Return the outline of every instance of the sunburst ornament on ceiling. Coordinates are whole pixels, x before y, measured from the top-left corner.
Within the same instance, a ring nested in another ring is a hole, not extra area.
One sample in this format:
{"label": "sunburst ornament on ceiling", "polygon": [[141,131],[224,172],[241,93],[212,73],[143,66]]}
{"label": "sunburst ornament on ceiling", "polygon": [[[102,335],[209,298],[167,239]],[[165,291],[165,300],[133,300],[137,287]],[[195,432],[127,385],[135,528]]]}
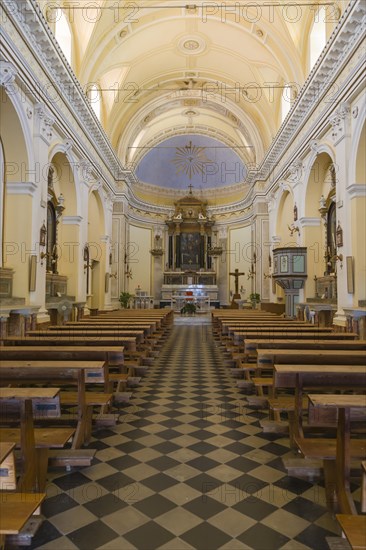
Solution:
{"label": "sunburst ornament on ceiling", "polygon": [[176,166],[176,175],[183,173],[191,179],[195,175],[202,175],[204,172],[204,165],[211,162],[209,158],[206,156],[205,147],[194,146],[190,140],[189,143],[182,147],[177,147],[175,155],[171,162]]}

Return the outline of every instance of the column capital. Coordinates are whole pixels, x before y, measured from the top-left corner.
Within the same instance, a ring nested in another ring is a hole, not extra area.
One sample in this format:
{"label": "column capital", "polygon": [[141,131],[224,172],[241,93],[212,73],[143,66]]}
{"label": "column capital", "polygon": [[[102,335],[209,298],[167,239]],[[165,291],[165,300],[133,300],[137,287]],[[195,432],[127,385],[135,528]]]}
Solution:
{"label": "column capital", "polygon": [[36,118],[35,121],[35,135],[40,138],[49,146],[51,142],[53,137],[53,126],[55,122],[55,118],[51,114],[47,108],[44,103],[38,103],[35,107]]}
{"label": "column capital", "polygon": [[16,68],[13,64],[9,62],[1,61],[0,66],[0,86],[3,86],[8,92],[15,80],[17,73],[18,72]]}
{"label": "column capital", "polygon": [[332,132],[331,134],[334,144],[336,145],[341,142],[344,138],[348,136],[349,129],[350,115],[351,112],[349,104],[343,101],[339,106],[333,115],[330,116],[329,121],[332,128]]}

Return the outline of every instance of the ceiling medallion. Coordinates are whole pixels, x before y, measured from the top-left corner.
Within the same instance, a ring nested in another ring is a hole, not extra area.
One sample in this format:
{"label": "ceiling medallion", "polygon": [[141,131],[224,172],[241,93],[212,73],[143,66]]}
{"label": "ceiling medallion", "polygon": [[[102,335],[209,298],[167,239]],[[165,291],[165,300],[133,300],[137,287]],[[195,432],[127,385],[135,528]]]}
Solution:
{"label": "ceiling medallion", "polygon": [[183,47],[187,50],[195,50],[199,48],[199,42],[195,40],[188,40],[183,43]]}
{"label": "ceiling medallion", "polygon": [[178,43],[178,49],[186,55],[189,54],[196,55],[202,52],[206,47],[206,43],[201,37],[197,36],[184,36]]}
{"label": "ceiling medallion", "polygon": [[200,114],[197,111],[190,109],[183,112],[184,117],[185,116],[192,117],[198,116]]}

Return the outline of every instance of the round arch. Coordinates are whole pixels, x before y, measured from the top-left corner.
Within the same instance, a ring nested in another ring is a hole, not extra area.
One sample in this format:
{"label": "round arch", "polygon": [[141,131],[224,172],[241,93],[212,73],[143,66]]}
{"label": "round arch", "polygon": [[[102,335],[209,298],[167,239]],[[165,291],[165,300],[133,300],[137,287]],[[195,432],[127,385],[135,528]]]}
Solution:
{"label": "round arch", "polygon": [[317,148],[311,156],[307,165],[304,178],[304,194],[305,200],[304,211],[304,215],[308,217],[319,217],[319,201],[322,195],[326,198],[330,193],[332,185],[335,186],[336,182],[336,165],[334,161],[335,157],[334,151],[325,143]]}

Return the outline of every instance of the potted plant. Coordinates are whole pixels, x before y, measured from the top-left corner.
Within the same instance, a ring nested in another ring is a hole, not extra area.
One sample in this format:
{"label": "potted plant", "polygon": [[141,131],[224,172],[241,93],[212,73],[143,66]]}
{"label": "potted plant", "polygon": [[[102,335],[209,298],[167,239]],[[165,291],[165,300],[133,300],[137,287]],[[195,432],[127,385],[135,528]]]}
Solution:
{"label": "potted plant", "polygon": [[257,308],[257,305],[260,301],[260,294],[258,293],[251,293],[249,297],[250,300],[252,304],[252,308],[255,309]]}
{"label": "potted plant", "polygon": [[197,310],[197,306],[192,302],[186,302],[184,306],[183,306],[180,311],[182,315],[183,314],[187,313],[190,314],[195,314]]}
{"label": "potted plant", "polygon": [[135,295],[128,293],[130,292],[121,292],[119,299],[122,308],[128,308],[130,301],[134,296]]}

